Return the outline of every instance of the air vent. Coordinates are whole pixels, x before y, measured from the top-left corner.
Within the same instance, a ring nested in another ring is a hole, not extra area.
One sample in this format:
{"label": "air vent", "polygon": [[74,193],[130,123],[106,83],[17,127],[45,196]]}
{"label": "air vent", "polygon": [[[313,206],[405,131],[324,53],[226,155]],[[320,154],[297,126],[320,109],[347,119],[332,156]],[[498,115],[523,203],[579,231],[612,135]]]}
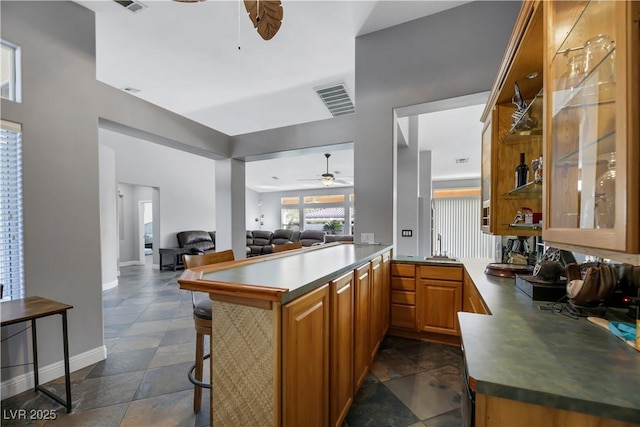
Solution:
{"label": "air vent", "polygon": [[314,88],[325,105],[334,117],[353,113],[355,112],[355,108],[345,87],[344,83],[339,83],[328,86]]}
{"label": "air vent", "polygon": [[455,160],[456,164],[467,163],[468,163],[469,159],[470,158],[456,158]]}
{"label": "air vent", "polygon": [[146,5],[138,1],[126,0],[114,0],[114,2],[115,2],[128,10],[133,13],[137,13],[147,7]]}
{"label": "air vent", "polygon": [[120,89],[122,90],[131,93],[136,93],[140,92],[140,90],[132,87],[124,87]]}

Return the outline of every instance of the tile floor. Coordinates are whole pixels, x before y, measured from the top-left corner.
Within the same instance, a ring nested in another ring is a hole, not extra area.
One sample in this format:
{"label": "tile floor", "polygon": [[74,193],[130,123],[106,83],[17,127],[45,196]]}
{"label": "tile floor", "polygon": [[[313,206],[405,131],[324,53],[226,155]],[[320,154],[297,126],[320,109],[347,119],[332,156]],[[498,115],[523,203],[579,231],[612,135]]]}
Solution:
{"label": "tile floor", "polygon": [[[179,290],[176,280],[182,272],[152,270],[149,266],[122,267],[119,287],[103,292],[104,324],[104,338],[108,353],[108,359],[72,373],[73,412],[68,415],[63,407],[40,393],[30,390],[1,401],[1,426],[74,427],[202,427],[209,425],[208,390],[203,395],[203,408],[197,415],[192,412],[193,387],[186,377],[193,360],[195,333],[191,316],[191,298],[189,292]],[[392,337],[387,336],[345,420],[344,427],[376,426],[403,427],[458,427],[461,423],[459,410],[461,391],[460,371],[461,355],[459,348]],[[56,420],[26,420],[10,419],[10,409],[42,409],[55,410]],[[56,393],[64,395],[64,377],[46,384]]]}

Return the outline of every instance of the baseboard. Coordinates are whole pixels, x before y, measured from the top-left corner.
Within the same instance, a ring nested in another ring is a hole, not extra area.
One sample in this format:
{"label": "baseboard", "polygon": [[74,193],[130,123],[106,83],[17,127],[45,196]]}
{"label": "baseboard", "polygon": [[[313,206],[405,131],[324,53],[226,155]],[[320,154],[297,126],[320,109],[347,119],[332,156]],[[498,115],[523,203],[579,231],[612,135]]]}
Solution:
{"label": "baseboard", "polygon": [[[34,388],[34,382],[33,371],[11,378],[1,383],[1,394],[3,399],[10,397]],[[104,345],[70,358],[70,371],[73,372],[98,362],[102,360],[106,359],[107,351]],[[64,361],[61,360],[50,365],[39,368],[39,379],[41,385],[53,380],[64,376]]]}
{"label": "baseboard", "polygon": [[137,260],[134,260],[130,261],[119,262],[119,267],[134,266],[138,266],[145,265],[145,263]]}
{"label": "baseboard", "polygon": [[114,288],[118,286],[118,281],[117,279],[115,280],[107,283],[103,283],[102,285],[102,289],[103,291]]}

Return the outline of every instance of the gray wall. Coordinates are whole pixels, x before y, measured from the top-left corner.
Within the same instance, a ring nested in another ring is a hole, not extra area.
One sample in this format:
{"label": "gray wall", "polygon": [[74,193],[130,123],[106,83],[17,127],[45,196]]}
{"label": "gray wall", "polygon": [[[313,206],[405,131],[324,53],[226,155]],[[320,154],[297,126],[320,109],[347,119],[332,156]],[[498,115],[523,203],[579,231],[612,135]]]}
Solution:
{"label": "gray wall", "polygon": [[[22,103],[1,100],[2,118],[23,124],[23,167],[24,233],[26,296],[39,295],[73,305],[69,318],[71,369],[75,370],[104,358],[102,311],[102,287],[100,222],[98,124],[168,145],[180,147],[213,157],[225,157],[230,153],[228,136],[95,81],[95,19],[92,11],[72,2],[52,2],[2,1],[0,5],[2,38],[22,47],[22,72],[23,92]],[[42,382],[62,375],[62,347],[60,341],[60,322],[50,321],[39,325],[39,354],[41,367],[58,364],[41,378]],[[1,344],[3,365],[14,365],[30,361],[28,334],[22,333]],[[3,397],[25,386],[27,380],[20,375],[31,370],[27,367],[2,369]],[[3,327],[3,337],[14,330]]]}

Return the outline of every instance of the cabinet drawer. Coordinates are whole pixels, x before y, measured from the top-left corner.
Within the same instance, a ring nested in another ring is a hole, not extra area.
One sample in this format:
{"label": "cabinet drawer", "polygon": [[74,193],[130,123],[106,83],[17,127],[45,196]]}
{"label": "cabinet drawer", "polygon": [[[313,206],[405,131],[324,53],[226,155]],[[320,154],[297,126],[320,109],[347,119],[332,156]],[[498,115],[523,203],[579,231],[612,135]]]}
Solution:
{"label": "cabinet drawer", "polygon": [[415,328],[415,307],[413,306],[398,304],[391,304],[391,326],[395,327],[411,329],[414,330]]}
{"label": "cabinet drawer", "polygon": [[432,266],[421,266],[419,270],[420,277],[424,278],[445,280],[458,281],[462,281],[463,277],[463,267],[454,267]]}
{"label": "cabinet drawer", "polygon": [[413,264],[405,264],[391,263],[391,272],[392,276],[410,277],[413,278],[415,277],[415,270],[416,266]]}
{"label": "cabinet drawer", "polygon": [[415,292],[403,291],[393,290],[391,293],[391,303],[396,304],[415,305]]}
{"label": "cabinet drawer", "polygon": [[394,290],[415,291],[415,284],[416,282],[414,278],[392,277],[391,282],[391,288]]}

